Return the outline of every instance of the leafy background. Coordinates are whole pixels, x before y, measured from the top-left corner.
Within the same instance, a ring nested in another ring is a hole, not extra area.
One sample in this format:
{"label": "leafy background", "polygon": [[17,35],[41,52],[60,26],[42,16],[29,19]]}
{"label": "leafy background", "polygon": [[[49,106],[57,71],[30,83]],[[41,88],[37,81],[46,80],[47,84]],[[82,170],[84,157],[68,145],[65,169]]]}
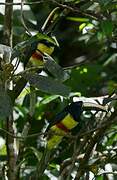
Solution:
{"label": "leafy background", "polygon": [[[37,32],[41,32],[41,28],[50,12],[57,7],[61,8],[56,12],[57,20],[54,27],[50,30],[51,34],[55,36],[60,46],[56,47],[52,56],[57,63],[68,73],[69,78],[63,83],[58,84],[55,76],[55,82],[49,77],[42,77],[38,83],[38,77],[35,75],[27,77],[26,78],[40,89],[33,91],[29,91],[28,87],[23,91],[17,99],[13,108],[14,110],[14,118],[17,131],[17,136],[21,134],[26,124],[29,123],[30,125],[28,136],[23,143],[17,138],[17,147],[22,147],[21,158],[18,159],[18,163],[21,163],[20,179],[33,179],[36,167],[45,147],[45,142],[39,134],[47,127],[47,122],[52,120],[58,112],[59,112],[70,102],[72,97],[83,96],[88,97],[103,96],[112,93],[117,87],[117,29],[117,0],[104,0],[86,1],[82,0],[38,1],[26,0],[27,5],[23,5],[23,11],[21,12],[21,5],[14,5],[13,18],[13,47],[26,40],[30,43],[30,40],[22,23],[22,13],[23,15],[23,20],[30,33],[34,36]],[[85,175],[80,178],[82,179],[86,178],[99,180],[104,179],[117,179],[117,125],[115,124],[110,126],[104,135],[100,139],[95,148],[95,153],[90,158],[87,164]],[[49,164],[49,166],[46,170],[43,179],[57,179],[62,171],[61,169],[67,167],[65,163],[66,162],[70,163],[76,150],[80,147],[81,143],[80,139],[76,140],[65,137],[58,147]],[[5,94],[1,94],[0,107],[0,128],[6,127],[3,115],[11,111],[11,103]],[[95,117],[89,113],[84,115],[82,118],[83,125],[80,126],[73,130],[72,134],[77,135],[77,132],[86,132],[87,123],[89,128],[95,127]],[[1,136],[0,157],[1,161],[0,165],[1,171],[0,176],[2,179],[3,173],[3,168],[6,163],[7,152],[5,142],[5,134],[1,130]],[[1,14],[0,12],[0,43],[4,44],[3,32],[4,30],[4,16],[3,7],[0,3]],[[77,163],[70,175],[70,179],[74,179],[80,158],[78,157]],[[79,156],[85,154],[85,148],[81,150]],[[38,136],[34,136],[30,137],[30,135],[38,132]],[[63,177],[65,180],[69,172],[66,172]],[[7,103],[9,109],[3,110]],[[50,85],[47,89],[47,82]],[[31,117],[28,115],[32,113]],[[18,1],[13,1],[17,3]]]}

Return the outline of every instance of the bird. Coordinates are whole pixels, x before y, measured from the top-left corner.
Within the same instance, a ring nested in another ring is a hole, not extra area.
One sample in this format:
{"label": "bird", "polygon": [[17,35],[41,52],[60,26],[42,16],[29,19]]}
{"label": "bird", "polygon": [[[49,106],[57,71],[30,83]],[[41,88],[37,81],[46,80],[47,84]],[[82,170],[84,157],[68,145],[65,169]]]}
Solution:
{"label": "bird", "polygon": [[45,53],[49,55],[52,55],[53,51],[54,53],[54,48],[55,48],[54,44],[48,41],[43,39],[43,41],[42,39],[39,43],[38,41],[35,51],[33,51],[31,57],[29,59],[29,63],[33,66],[37,67],[43,65],[44,63],[43,57]]}
{"label": "bird", "polygon": [[33,64],[37,66],[38,64],[40,65],[39,61],[40,62],[42,62],[42,58],[44,53],[51,55],[53,52],[55,48],[56,47],[60,45],[58,43],[55,36],[49,36],[45,34],[39,33],[37,33],[37,34],[31,37],[27,40],[17,44],[13,49],[11,57],[11,61],[12,60],[17,57],[20,63],[21,61],[23,64],[24,70],[29,62],[29,61]]}
{"label": "bird", "polygon": [[[19,56],[22,63],[23,63],[24,69],[30,67],[35,67],[37,68],[41,66],[42,70],[44,67],[44,54],[52,55],[56,46],[58,46],[57,42],[56,44],[56,39],[48,36],[47,35],[38,33],[38,34],[33,37],[30,38],[29,41],[24,42],[24,44],[20,44],[20,45],[15,47],[13,52],[12,55],[12,60],[15,57]],[[27,80],[22,77],[18,79],[15,86],[14,85],[13,94],[14,94],[13,101],[14,103],[14,101],[19,95],[24,88],[27,82]],[[38,71],[39,74],[41,71],[41,69],[36,71]],[[20,87],[19,85],[20,83]]]}
{"label": "bird", "polygon": [[75,128],[80,122],[80,118],[83,111],[89,110],[102,111],[106,112],[107,111],[105,107],[105,106],[90,102],[76,101],[77,102],[72,102],[66,106],[63,110],[56,115],[54,119],[48,126],[45,132],[48,134],[47,139],[47,143],[44,154],[43,155],[41,159],[37,168],[38,173],[38,177],[41,178],[47,166],[52,153],[55,148],[57,148],[57,147],[62,140],[64,136],[71,132],[71,130]]}

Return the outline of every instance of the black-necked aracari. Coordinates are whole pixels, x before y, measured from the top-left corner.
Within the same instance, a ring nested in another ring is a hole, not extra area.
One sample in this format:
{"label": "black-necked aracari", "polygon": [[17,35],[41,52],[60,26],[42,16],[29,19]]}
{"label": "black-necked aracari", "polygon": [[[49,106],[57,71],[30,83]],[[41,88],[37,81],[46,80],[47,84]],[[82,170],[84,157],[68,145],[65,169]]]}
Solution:
{"label": "black-necked aracari", "polygon": [[39,178],[42,176],[45,169],[49,161],[49,159],[51,155],[52,150],[57,147],[57,145],[61,142],[62,138],[74,128],[77,126],[80,120],[80,117],[83,111],[86,110],[104,111],[106,111],[106,110],[105,106],[100,105],[95,103],[87,102],[77,101],[79,102],[73,102],[69,105],[64,108],[61,112],[57,114],[55,118],[49,125],[46,131],[47,132],[49,131],[47,139],[47,145],[44,153],[41,160],[40,161],[38,168],[38,176]]}
{"label": "black-necked aracari", "polygon": [[47,55],[51,55],[53,53],[54,49],[54,44],[50,42],[49,42],[46,40],[41,40],[41,41],[37,43],[37,46],[35,50],[32,54],[29,60],[29,63],[34,66],[36,66],[36,67],[44,64],[43,57],[44,53],[49,54]]}
{"label": "black-necked aracari", "polygon": [[[73,128],[77,126],[80,120],[80,117],[83,111],[86,110],[106,111],[105,107],[101,105],[95,103],[87,102],[77,101],[79,102],[72,102],[70,105],[66,106],[62,112],[58,113],[53,122],[50,123],[47,129],[47,131],[54,132],[52,133],[53,135],[49,138],[48,139],[47,144],[47,148],[50,149],[52,149],[58,145],[61,141],[63,137],[73,129]],[[55,131],[55,136],[54,134]]]}
{"label": "black-necked aracari", "polygon": [[[53,38],[53,43],[50,37],[48,37],[48,40],[44,39],[42,39],[39,41],[35,43],[34,42],[34,47],[32,51],[27,53],[29,54],[28,55],[26,54],[27,56],[26,61],[24,63],[24,67],[27,67],[28,63],[31,66],[37,67],[42,66],[44,65],[44,61],[43,59],[44,53],[49,54],[47,55],[51,55],[53,52],[56,45],[54,41],[54,40]],[[13,99],[16,99],[17,97],[21,92],[25,86],[27,82],[27,79],[26,81],[23,77],[19,79],[15,87],[14,88],[14,94],[15,94]],[[20,83],[20,87],[19,85]]]}

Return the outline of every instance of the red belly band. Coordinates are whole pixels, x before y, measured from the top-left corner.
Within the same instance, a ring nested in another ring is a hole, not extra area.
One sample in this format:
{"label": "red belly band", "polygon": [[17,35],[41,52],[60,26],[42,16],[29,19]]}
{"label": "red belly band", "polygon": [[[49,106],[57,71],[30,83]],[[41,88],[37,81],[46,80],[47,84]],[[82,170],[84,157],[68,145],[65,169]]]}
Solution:
{"label": "red belly band", "polygon": [[65,125],[60,122],[61,123],[57,123],[56,126],[60,129],[61,129],[65,132],[69,132],[69,130]]}
{"label": "red belly band", "polygon": [[41,53],[34,52],[32,55],[32,57],[38,60],[39,59],[41,61],[43,61],[43,57]]}

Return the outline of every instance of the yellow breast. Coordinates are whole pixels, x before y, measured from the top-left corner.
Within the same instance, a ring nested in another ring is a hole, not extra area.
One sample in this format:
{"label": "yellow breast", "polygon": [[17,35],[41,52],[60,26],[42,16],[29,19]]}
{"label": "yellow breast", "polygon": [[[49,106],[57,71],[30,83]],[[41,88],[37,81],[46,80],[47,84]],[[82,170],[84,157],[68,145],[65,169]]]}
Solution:
{"label": "yellow breast", "polygon": [[61,121],[64,126],[68,129],[70,130],[74,128],[76,125],[77,127],[78,122],[74,120],[72,116],[69,114]]}
{"label": "yellow breast", "polygon": [[[54,125],[50,128],[55,135],[53,134],[51,138],[49,139],[47,144],[47,148],[50,149],[57,147],[57,145],[61,142],[62,138],[67,134],[66,130],[65,132],[63,127],[63,129],[58,126],[57,125],[56,123],[55,125]],[[78,122],[75,121],[69,113],[61,122],[66,128],[66,129],[70,130],[74,128],[76,125],[77,127]]]}
{"label": "yellow breast", "polygon": [[[66,133],[67,132],[65,132],[61,129],[60,129],[55,125],[51,127],[52,133],[53,131],[52,137],[48,140],[47,144],[47,148],[50,149],[52,149],[56,147],[61,141],[63,137]],[[55,136],[54,134],[55,132]]]}
{"label": "yellow breast", "polygon": [[49,46],[51,47],[44,45],[46,44],[40,43],[38,43],[37,48],[39,50],[43,53],[48,53],[46,54],[51,55],[53,53],[54,49],[54,47],[53,46]]}

